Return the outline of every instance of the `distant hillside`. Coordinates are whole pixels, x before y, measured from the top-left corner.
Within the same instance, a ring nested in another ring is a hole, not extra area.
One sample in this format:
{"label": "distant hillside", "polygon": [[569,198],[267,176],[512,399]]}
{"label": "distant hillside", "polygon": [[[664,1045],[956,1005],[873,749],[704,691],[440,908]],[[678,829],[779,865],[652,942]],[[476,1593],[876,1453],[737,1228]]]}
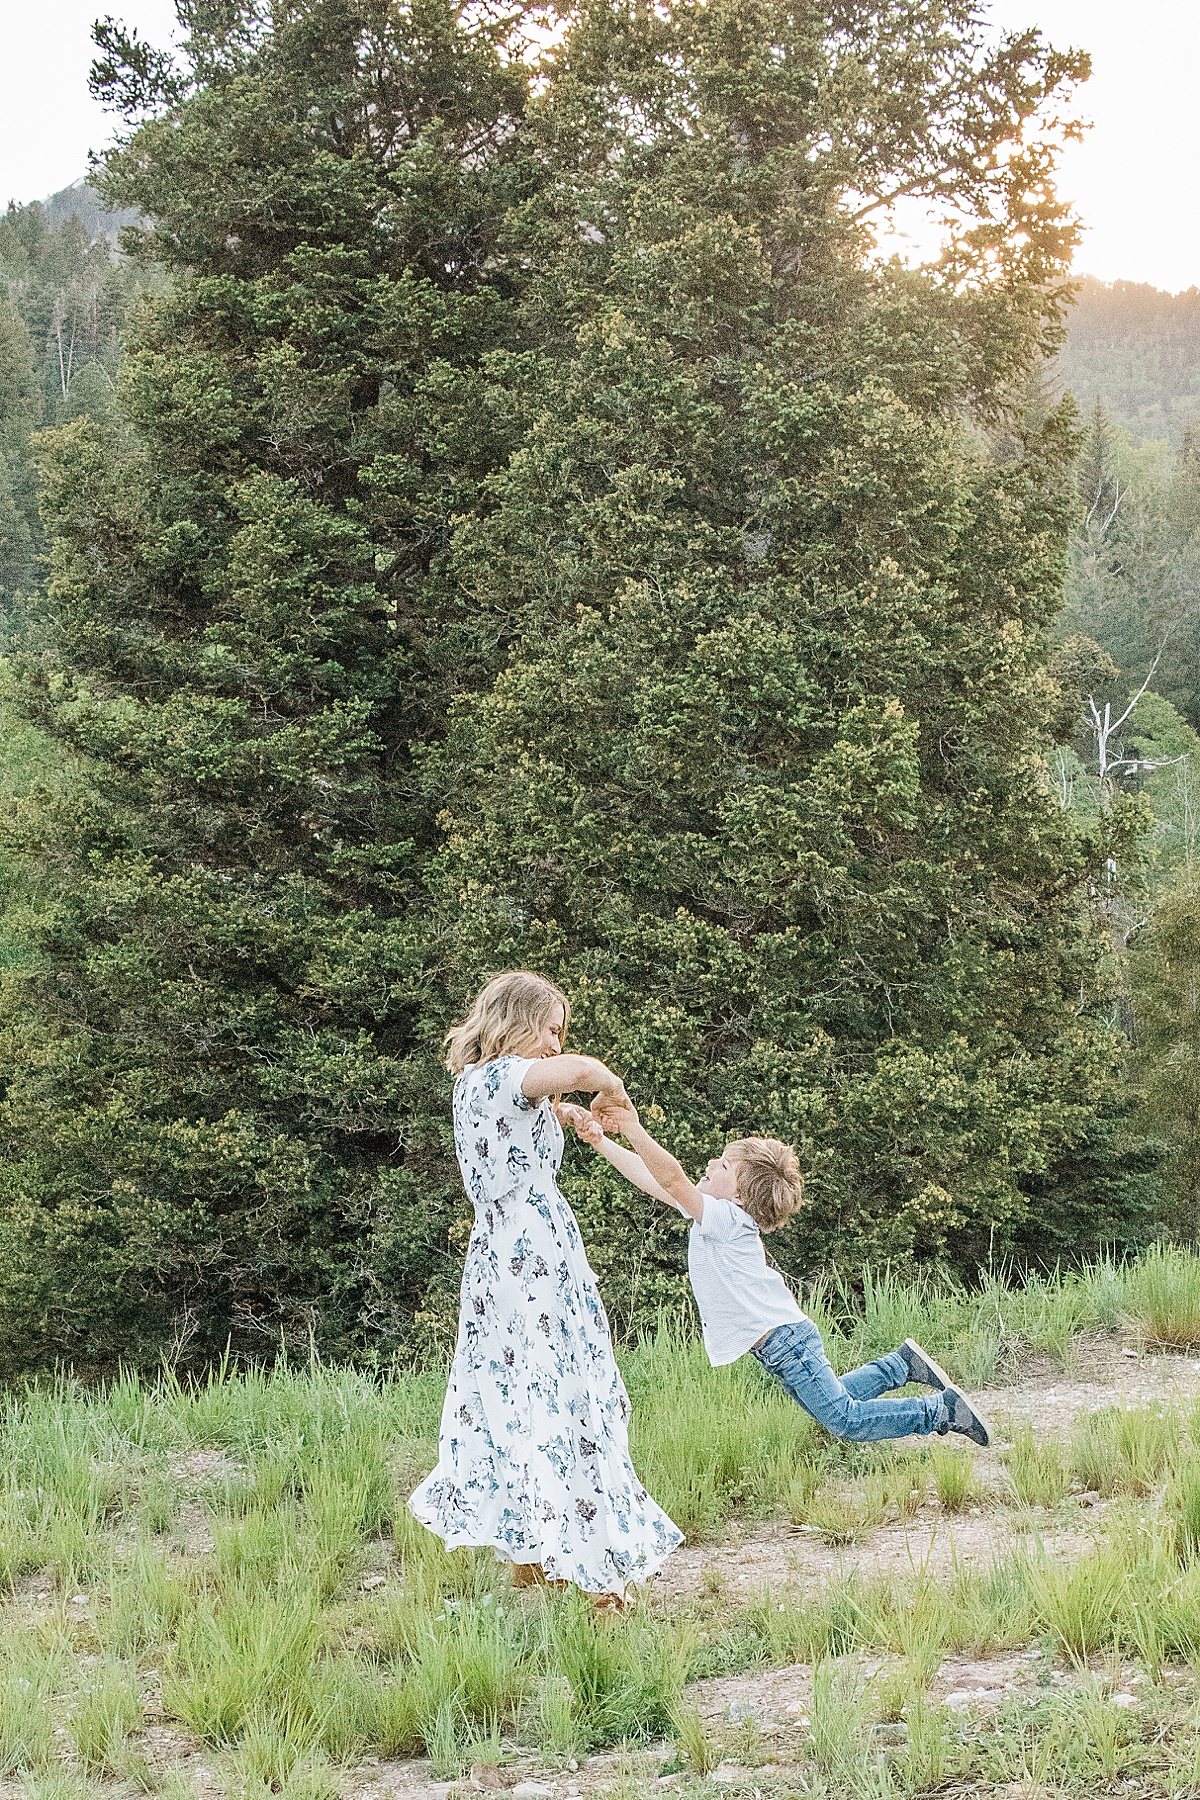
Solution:
{"label": "distant hillside", "polygon": [[1068,341],[1059,363],[1060,377],[1086,415],[1098,395],[1109,415],[1136,439],[1168,438],[1177,447],[1188,425],[1200,424],[1200,290],[1194,288],[1174,296],[1147,285],[1121,281],[1108,284],[1086,277],[1070,320]]}
{"label": "distant hillside", "polygon": [[83,178],[52,195],[41,203],[47,225],[55,231],[70,217],[77,218],[92,241],[104,237],[115,244],[120,228],[136,221],[138,214],[131,209],[113,213],[103,209],[98,193]]}

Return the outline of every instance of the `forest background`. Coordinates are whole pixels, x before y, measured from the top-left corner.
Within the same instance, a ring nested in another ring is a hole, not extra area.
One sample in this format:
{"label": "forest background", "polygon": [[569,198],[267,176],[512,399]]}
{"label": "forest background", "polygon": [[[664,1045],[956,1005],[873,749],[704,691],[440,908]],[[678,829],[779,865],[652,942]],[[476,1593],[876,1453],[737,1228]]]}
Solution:
{"label": "forest background", "polygon": [[[514,963],[544,969],[572,993],[575,1043],[611,1059],[687,1161],[750,1129],[795,1141],[809,1175],[809,1207],[775,1250],[792,1275],[858,1274],[868,1260],[973,1271],[1196,1237],[1200,1188],[1200,885],[1200,296],[1067,280],[1073,230],[1049,187],[1051,115],[1083,70],[1026,36],[982,66],[964,9],[924,4],[803,28],[784,10],[580,8],[539,90],[499,21],[371,4],[303,4],[268,32],[251,8],[191,9],[190,60],[176,70],[112,28],[102,37],[96,81],[131,121],[100,180],[0,219],[0,581],[5,615],[4,1156],[0,1169],[0,1368],[270,1353],[281,1341],[377,1359],[444,1347],[471,1215],[454,1170],[439,1036],[485,973]],[[617,1328],[626,1337],[684,1296],[682,1232],[574,1149],[567,1178]],[[867,226],[892,192],[949,192],[961,219],[942,266],[918,273],[871,258]],[[1019,124],[1029,150],[987,164]]]}

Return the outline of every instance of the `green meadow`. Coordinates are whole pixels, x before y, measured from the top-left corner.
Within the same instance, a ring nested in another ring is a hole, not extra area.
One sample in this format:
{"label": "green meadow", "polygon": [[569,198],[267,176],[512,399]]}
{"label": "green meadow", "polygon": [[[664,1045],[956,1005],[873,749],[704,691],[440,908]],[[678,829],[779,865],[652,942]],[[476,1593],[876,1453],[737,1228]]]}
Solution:
{"label": "green meadow", "polygon": [[[695,1596],[669,1604],[650,1589],[620,1615],[598,1612],[577,1593],[515,1593],[491,1553],[448,1553],[407,1515],[403,1498],[434,1458],[442,1371],[373,1376],[342,1368],[220,1369],[201,1382],[125,1377],[92,1392],[66,1380],[7,1395],[0,1466],[0,1766],[9,1791],[47,1800],[91,1793],[319,1797],[350,1791],[379,1760],[423,1758],[420,1780],[502,1785],[517,1767],[549,1783],[574,1766],[602,1769],[606,1789],[641,1795],[655,1783],[846,1795],[919,1795],[977,1783],[985,1793],[1189,1792],[1200,1777],[1200,1721],[1193,1672],[1200,1658],[1200,1411],[1164,1406],[1091,1412],[1060,1438],[1027,1428],[1009,1435],[996,1458],[972,1458],[949,1441],[856,1448],[832,1443],[749,1362],[715,1372],[684,1328],[668,1322],[623,1359],[635,1411],[634,1457],[648,1486],[711,1559]],[[1017,1379],[1033,1357],[1070,1367],[1099,1335],[1120,1333],[1131,1347],[1200,1347],[1200,1256],[1159,1249],[1135,1264],[975,1290],[874,1277],[859,1300],[826,1289],[810,1300],[843,1367],[913,1331],[972,1385]],[[918,1562],[889,1580],[855,1566],[856,1545],[935,1501],[940,1515],[971,1512],[994,1527],[995,1553],[936,1575]],[[688,1683],[796,1664],[812,1666],[812,1705],[785,1757],[750,1715],[722,1726],[702,1717]],[[839,1551],[820,1580],[741,1598],[726,1589],[721,1560],[728,1536],[774,1520]],[[1048,1683],[975,1731],[928,1693],[947,1655],[1008,1656],[1038,1651]],[[1047,1544],[1059,1521],[1079,1531],[1081,1490],[1111,1500],[1096,1531],[1068,1558]],[[1141,1684],[1136,1709],[1112,1699],[1133,1664]]]}

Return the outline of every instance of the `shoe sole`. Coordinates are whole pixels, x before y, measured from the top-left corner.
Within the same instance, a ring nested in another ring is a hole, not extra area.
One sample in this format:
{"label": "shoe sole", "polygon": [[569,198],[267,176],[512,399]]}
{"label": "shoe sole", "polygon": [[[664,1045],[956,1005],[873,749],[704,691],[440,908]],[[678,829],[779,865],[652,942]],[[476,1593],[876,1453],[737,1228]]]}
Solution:
{"label": "shoe sole", "polygon": [[909,1337],[904,1340],[904,1347],[912,1349],[920,1358],[935,1378],[933,1385],[943,1390],[954,1385],[948,1375],[941,1367],[916,1341]]}

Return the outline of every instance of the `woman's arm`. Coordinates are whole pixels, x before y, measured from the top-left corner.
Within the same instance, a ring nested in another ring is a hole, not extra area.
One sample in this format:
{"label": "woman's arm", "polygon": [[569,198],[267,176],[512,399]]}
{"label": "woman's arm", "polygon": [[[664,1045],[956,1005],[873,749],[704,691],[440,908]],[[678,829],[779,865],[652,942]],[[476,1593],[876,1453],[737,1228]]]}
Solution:
{"label": "woman's arm", "polygon": [[677,1210],[683,1210],[678,1204],[653,1177],[640,1156],[609,1139],[597,1119],[584,1108],[567,1103],[559,1108],[559,1117],[562,1122],[571,1126],[580,1138],[599,1153],[633,1185],[646,1194]]}
{"label": "woman's arm", "polygon": [[597,1058],[582,1055],[567,1054],[534,1060],[522,1079],[521,1088],[527,1099],[538,1100],[556,1094],[577,1091],[604,1095],[615,1100],[626,1100],[625,1091],[621,1079]]}

